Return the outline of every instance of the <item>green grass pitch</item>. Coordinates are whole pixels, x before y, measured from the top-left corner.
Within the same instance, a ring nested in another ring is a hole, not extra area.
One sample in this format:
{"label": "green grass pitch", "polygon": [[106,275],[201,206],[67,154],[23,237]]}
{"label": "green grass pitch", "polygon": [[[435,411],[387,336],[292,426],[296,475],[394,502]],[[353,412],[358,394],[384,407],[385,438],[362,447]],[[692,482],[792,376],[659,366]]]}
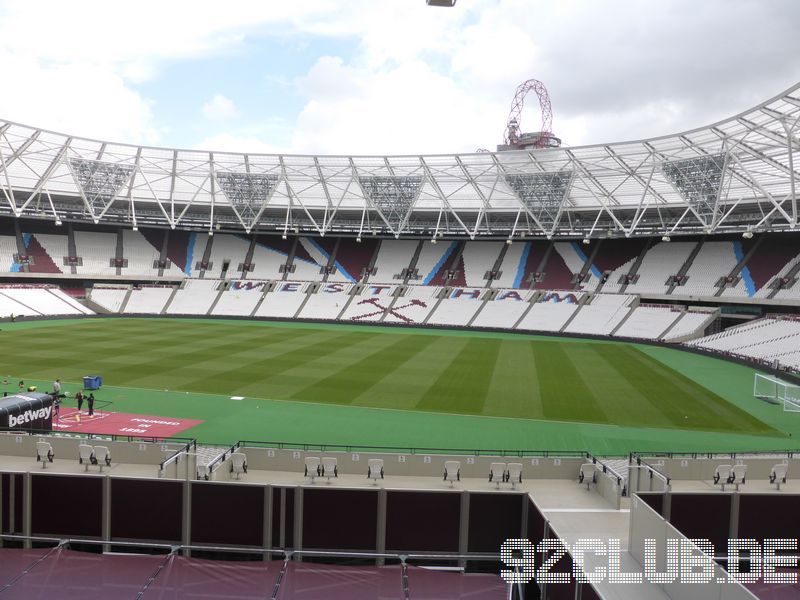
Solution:
{"label": "green grass pitch", "polygon": [[[113,402],[113,410],[154,415],[192,417],[206,422],[185,433],[211,443],[230,443],[243,439],[388,446],[416,446],[473,449],[587,449],[602,453],[621,453],[633,450],[728,450],[793,448],[794,416],[752,398],[753,369],[676,350],[627,343],[473,332],[227,320],[114,318],[5,324],[2,329],[2,370],[14,379],[41,380],[48,390],[50,381],[59,376],[70,390],[88,373],[102,373],[105,385],[98,398]],[[233,395],[246,396],[243,402],[230,401]]]}

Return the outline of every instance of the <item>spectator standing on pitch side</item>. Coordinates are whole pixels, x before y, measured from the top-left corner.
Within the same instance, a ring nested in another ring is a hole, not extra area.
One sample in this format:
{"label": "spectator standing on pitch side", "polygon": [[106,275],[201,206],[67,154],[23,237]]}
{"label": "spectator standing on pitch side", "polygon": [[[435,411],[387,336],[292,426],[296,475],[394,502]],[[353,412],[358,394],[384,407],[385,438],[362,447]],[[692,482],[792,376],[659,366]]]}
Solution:
{"label": "spectator standing on pitch side", "polygon": [[95,397],[94,399],[93,393],[90,393],[87,399],[88,415],[91,416],[94,414],[94,405]]}
{"label": "spectator standing on pitch side", "polygon": [[61,386],[60,379],[56,379],[53,384],[53,393],[55,397],[59,397],[61,394]]}
{"label": "spectator standing on pitch side", "polygon": [[77,403],[77,408],[79,412],[82,408],[83,400],[84,402],[84,397],[82,393],[83,392],[79,390],[76,394],[75,396]]}

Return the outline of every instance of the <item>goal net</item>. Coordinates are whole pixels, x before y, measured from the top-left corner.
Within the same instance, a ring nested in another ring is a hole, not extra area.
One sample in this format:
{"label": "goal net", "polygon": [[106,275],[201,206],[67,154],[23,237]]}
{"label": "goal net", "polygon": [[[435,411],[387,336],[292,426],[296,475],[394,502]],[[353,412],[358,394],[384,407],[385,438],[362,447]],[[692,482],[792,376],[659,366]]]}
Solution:
{"label": "goal net", "polygon": [[800,412],[800,385],[787,382],[771,376],[756,373],[754,379],[754,384],[753,395],[757,398],[775,404],[782,404],[785,411],[794,412]]}

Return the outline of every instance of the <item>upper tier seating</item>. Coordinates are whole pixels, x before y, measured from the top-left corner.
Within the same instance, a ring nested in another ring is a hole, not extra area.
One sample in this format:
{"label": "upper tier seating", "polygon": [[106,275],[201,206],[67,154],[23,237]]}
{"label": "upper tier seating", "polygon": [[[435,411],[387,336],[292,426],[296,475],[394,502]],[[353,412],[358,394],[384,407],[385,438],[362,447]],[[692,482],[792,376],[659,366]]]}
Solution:
{"label": "upper tier seating", "polygon": [[734,250],[734,243],[729,241],[705,241],[686,273],[687,279],[685,284],[676,288],[671,295],[686,296],[713,296],[719,289],[716,285],[720,279],[728,275],[739,261]]}
{"label": "upper tier seating", "polygon": [[[626,293],[652,294],[665,295],[670,287],[667,282],[670,276],[676,275],[696,246],[696,242],[677,242],[661,242],[651,247],[647,252],[638,270],[638,280],[634,283],[629,284],[626,289]],[[675,295],[680,295],[681,291],[677,289]]]}
{"label": "upper tier seating", "polygon": [[[241,276],[240,265],[245,261],[250,245],[250,241],[235,235],[223,234],[217,234],[213,236],[209,236],[208,243],[211,243],[211,250],[208,260],[209,268],[205,270],[204,279],[222,278],[224,268],[225,278],[237,278]],[[202,261],[202,255],[195,255],[195,261]],[[192,272],[195,276],[199,274]]]}
{"label": "upper tier seating", "polygon": [[630,312],[630,304],[636,297],[627,295],[599,294],[592,297],[590,303],[583,305],[572,321],[564,328],[564,332],[600,335],[610,335],[614,330]]}
{"label": "upper tier seating", "polygon": [[235,280],[230,283],[228,288],[223,292],[210,314],[215,315],[242,316],[248,316],[252,314],[263,295],[266,288],[267,283],[263,281],[239,280]]}
{"label": "upper tier seating", "polygon": [[15,236],[0,236],[0,263],[2,266],[4,272],[11,272],[18,271],[20,266],[15,263],[14,257],[17,253],[17,244]]}
{"label": "upper tier seating", "polygon": [[164,307],[174,291],[174,286],[148,286],[146,285],[132,290],[127,303],[123,312],[130,314],[159,314],[163,311]]}
{"label": "upper tier seating", "polygon": [[205,279],[200,280],[188,279],[183,282],[182,286],[175,294],[172,301],[166,306],[165,314],[203,315],[207,314],[218,295],[220,286],[223,283],[219,280]]}
{"label": "upper tier seating", "polygon": [[[36,263],[31,269],[32,272],[43,272],[54,271],[64,273],[69,273],[69,267],[65,266],[64,258],[69,255],[68,246],[68,237],[65,230],[63,235],[37,233],[31,235],[28,241],[28,251]],[[43,255],[36,251],[37,245]],[[48,269],[48,259],[50,264]]]}
{"label": "upper tier seating", "polygon": [[76,266],[76,273],[84,275],[95,275],[112,276],[116,275],[116,268],[109,265],[116,256],[117,235],[113,233],[104,233],[89,231],[83,231],[75,230],[74,235],[77,256],[82,259],[82,264]]}
{"label": "upper tier seating", "polygon": [[497,288],[513,288],[522,286],[522,276],[528,256],[530,245],[526,243],[515,243],[517,244],[508,245],[499,268],[499,277],[492,282],[492,287]]}
{"label": "upper tier seating", "polygon": [[482,306],[481,300],[486,291],[480,288],[454,288],[438,305],[433,313],[428,319],[427,324],[466,326]]}
{"label": "upper tier seating", "polygon": [[129,276],[134,275],[157,276],[159,270],[157,266],[157,262],[160,258],[160,249],[155,248],[139,231],[134,231],[127,229],[123,229],[123,256],[127,261],[127,266],[122,269],[122,273]]}
{"label": "upper tier seating", "polygon": [[[577,274],[581,272],[588,260],[583,245],[577,242],[554,242],[553,251],[558,253],[571,273]],[[580,285],[581,289],[589,291],[594,290],[599,283],[601,273],[594,267],[590,267]]]}
{"label": "upper tier seating", "polygon": [[682,316],[682,309],[670,307],[638,305],[613,335],[617,337],[626,337],[646,339],[658,339]]}
{"label": "upper tier seating", "polygon": [[391,283],[395,284],[402,281],[396,278],[403,270],[408,268],[418,245],[418,241],[412,240],[382,240],[374,267],[375,273],[369,277],[369,283]]}
{"label": "upper tier seating", "polygon": [[478,242],[470,241],[465,244],[462,254],[462,258],[464,269],[464,275],[466,286],[471,287],[484,287],[487,282],[485,278],[486,273],[492,270],[497,260],[504,245],[504,242],[494,242],[490,241]]}
{"label": "upper tier seating", "polygon": [[248,278],[274,280],[282,278],[281,268],[287,261],[291,243],[278,237],[272,237],[263,239],[259,237],[255,246],[252,259],[253,270],[248,273]]}
{"label": "upper tier seating", "polygon": [[324,276],[324,269],[329,262],[330,256],[327,250],[316,240],[312,238],[298,238],[292,265],[292,269],[287,276],[287,280],[298,281],[321,281]]}
{"label": "upper tier seating", "polygon": [[534,292],[521,290],[500,289],[493,300],[487,302],[471,325],[475,327],[504,328],[512,328],[530,306],[529,301]]}
{"label": "upper tier seating", "polygon": [[579,307],[579,303],[584,295],[582,292],[544,292],[537,302],[533,304],[516,329],[556,332],[560,331]]}

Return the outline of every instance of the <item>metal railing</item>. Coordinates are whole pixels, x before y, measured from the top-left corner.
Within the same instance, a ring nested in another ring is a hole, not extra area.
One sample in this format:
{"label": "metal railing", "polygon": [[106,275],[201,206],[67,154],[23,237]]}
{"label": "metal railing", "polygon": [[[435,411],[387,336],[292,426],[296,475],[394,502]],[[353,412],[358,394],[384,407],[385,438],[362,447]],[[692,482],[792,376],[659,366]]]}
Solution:
{"label": "metal railing", "polygon": [[437,454],[446,455],[482,456],[535,457],[545,458],[549,457],[568,458],[585,458],[588,454],[584,451],[521,450],[497,449],[442,448],[420,447],[381,446],[332,444],[318,444],[295,442],[288,442],[241,440],[234,445],[231,450],[248,447],[253,448],[263,448],[285,450],[293,450],[323,452],[352,452],[427,455]]}

